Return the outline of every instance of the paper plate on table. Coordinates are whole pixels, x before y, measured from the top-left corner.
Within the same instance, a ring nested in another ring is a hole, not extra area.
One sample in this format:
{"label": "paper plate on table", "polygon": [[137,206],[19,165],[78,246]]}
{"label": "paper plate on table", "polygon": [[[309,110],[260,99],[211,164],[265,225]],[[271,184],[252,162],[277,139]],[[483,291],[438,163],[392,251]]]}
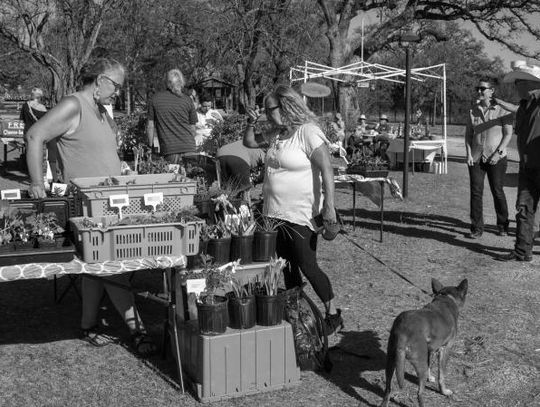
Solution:
{"label": "paper plate on table", "polygon": [[319,83],[313,82],[306,82],[301,85],[301,91],[304,96],[311,97],[328,97],[331,93],[331,89],[327,86]]}

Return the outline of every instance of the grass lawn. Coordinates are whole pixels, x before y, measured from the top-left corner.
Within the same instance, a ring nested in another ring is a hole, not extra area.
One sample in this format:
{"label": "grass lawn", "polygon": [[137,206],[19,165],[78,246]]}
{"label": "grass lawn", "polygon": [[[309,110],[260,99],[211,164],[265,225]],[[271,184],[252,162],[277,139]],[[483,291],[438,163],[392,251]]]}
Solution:
{"label": "grass lawn", "polygon": [[[350,189],[337,189],[337,205],[346,222],[347,235],[341,235],[331,242],[319,240],[319,262],[333,283],[337,305],[344,310],[345,330],[331,337],[333,370],[329,375],[303,371],[300,385],[288,389],[221,401],[219,406],[378,406],[382,400],[387,337],[392,321],[401,311],[420,307],[431,300],[422,290],[429,291],[432,276],[446,285],[455,285],[464,278],[469,278],[469,294],[460,318],[460,329],[449,362],[446,384],[456,393],[450,398],[441,395],[431,382],[424,396],[428,406],[540,406],[540,249],[535,245],[533,263],[507,263],[496,262],[493,257],[513,247],[515,223],[511,223],[511,237],[496,237],[493,203],[486,184],[484,207],[486,231],[481,239],[472,242],[463,236],[468,232],[469,180],[463,157],[462,140],[453,139],[449,146],[449,174],[414,173],[409,176],[409,198],[403,202],[387,197],[385,204],[385,230],[383,243],[379,242],[379,209],[365,197],[357,197],[357,225],[352,225],[352,198]],[[76,338],[81,303],[71,291],[61,304],[53,304],[51,280],[27,280],[0,284],[0,406],[199,406],[191,394],[181,394],[171,381],[175,378],[174,365],[170,357],[163,361],[159,356],[145,361],[139,359],[122,344],[95,349]],[[164,316],[162,306],[140,300],[140,310],[157,342]],[[414,372],[408,364],[404,390],[395,393],[393,406],[415,406],[417,386]],[[126,343],[127,332],[109,302],[105,300],[102,315],[112,332]],[[511,159],[505,186],[510,209],[515,207],[518,163]],[[142,272],[135,275],[134,283],[142,288],[158,289],[160,281],[160,272]],[[13,182],[15,172],[7,172],[2,180]],[[401,172],[392,174],[401,184]],[[66,285],[67,276],[59,280]]]}

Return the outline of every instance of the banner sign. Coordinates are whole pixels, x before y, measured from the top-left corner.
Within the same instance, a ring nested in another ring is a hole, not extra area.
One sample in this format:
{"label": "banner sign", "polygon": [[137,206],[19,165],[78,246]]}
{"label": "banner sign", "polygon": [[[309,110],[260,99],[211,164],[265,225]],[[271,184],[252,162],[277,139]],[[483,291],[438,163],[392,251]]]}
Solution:
{"label": "banner sign", "polygon": [[0,120],[1,137],[12,138],[22,138],[24,133],[24,122],[21,120]]}

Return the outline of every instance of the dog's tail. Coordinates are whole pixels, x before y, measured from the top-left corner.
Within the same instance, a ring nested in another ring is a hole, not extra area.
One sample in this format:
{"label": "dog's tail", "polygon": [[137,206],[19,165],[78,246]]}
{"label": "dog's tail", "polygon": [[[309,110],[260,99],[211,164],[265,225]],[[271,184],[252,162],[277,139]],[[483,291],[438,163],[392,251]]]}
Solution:
{"label": "dog's tail", "polygon": [[405,349],[397,347],[395,357],[396,374],[396,377],[398,384],[400,388],[403,388],[404,382],[405,359]]}
{"label": "dog's tail", "polygon": [[386,371],[387,375],[387,380],[393,376],[388,377],[389,373],[392,374],[395,368],[397,382],[400,388],[403,388],[404,382],[405,359],[406,357],[404,344],[402,343],[404,338],[400,335],[396,333],[394,329],[392,329],[389,339],[388,343],[387,354],[387,367]]}

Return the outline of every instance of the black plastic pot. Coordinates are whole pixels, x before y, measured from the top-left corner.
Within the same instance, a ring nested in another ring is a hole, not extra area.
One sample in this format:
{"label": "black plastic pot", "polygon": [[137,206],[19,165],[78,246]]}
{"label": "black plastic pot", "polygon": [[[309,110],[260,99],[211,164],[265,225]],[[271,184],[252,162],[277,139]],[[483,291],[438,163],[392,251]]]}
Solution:
{"label": "black plastic pot", "polygon": [[262,262],[269,261],[271,256],[275,256],[276,248],[277,231],[258,231],[254,233],[253,246],[253,261]]}
{"label": "black plastic pot", "polygon": [[229,322],[228,299],[222,296],[214,296],[214,303],[204,303],[204,297],[202,298],[203,302],[196,302],[198,316],[199,330],[202,335],[218,335],[225,332]]}
{"label": "black plastic pot", "polygon": [[244,298],[230,297],[228,303],[230,327],[236,329],[249,329],[256,325],[256,303],[255,296],[249,296]]}
{"label": "black plastic pot", "polygon": [[285,296],[283,294],[273,295],[275,296],[261,295],[257,294],[256,297],[257,319],[257,324],[263,326],[270,326],[279,325],[282,321],[284,317]]}
{"label": "black plastic pot", "polygon": [[230,259],[232,261],[241,260],[241,264],[248,264],[252,263],[253,259],[253,242],[254,238],[252,234],[248,236],[232,236],[231,240]]}
{"label": "black plastic pot", "polygon": [[205,253],[213,257],[214,264],[224,263],[228,263],[230,256],[231,238],[223,238],[219,239],[209,239],[206,245]]}

